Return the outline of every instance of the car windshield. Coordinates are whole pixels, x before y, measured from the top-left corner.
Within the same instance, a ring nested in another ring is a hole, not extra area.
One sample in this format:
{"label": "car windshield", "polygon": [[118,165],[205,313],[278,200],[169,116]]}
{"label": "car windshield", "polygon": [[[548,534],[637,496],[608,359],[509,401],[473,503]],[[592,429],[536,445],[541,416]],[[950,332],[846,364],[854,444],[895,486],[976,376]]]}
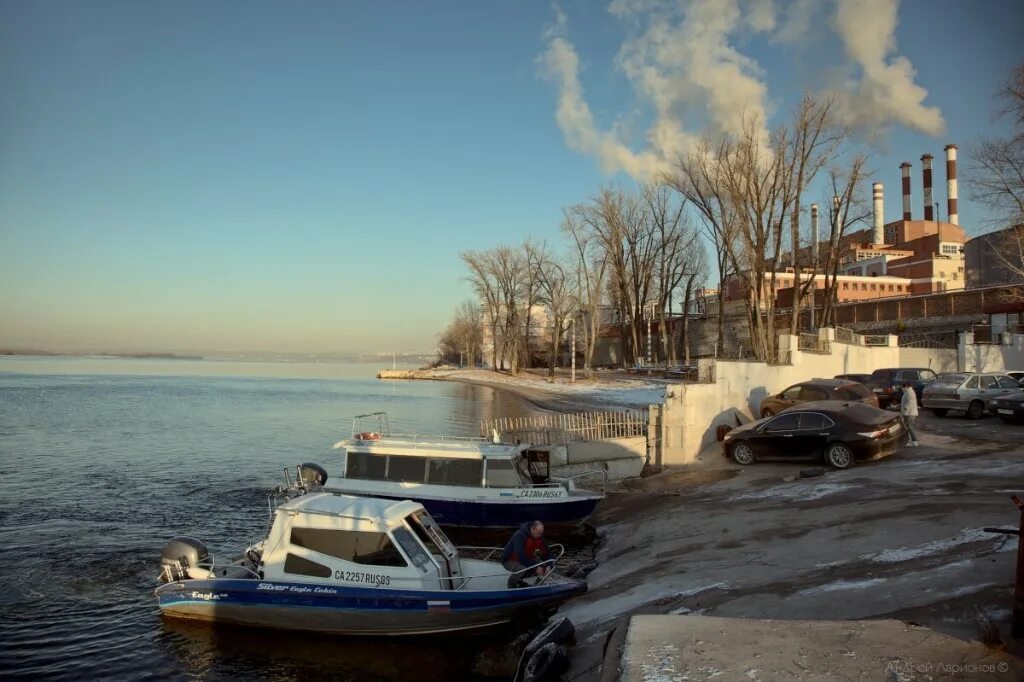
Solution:
{"label": "car windshield", "polygon": [[959,385],[967,378],[968,374],[944,374],[939,376],[935,383],[942,385]]}

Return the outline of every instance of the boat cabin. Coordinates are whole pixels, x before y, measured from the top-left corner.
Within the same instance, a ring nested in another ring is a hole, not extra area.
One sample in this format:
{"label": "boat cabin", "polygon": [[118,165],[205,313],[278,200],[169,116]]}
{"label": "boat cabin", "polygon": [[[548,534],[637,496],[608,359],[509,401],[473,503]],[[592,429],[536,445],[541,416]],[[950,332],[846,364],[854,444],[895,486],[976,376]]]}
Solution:
{"label": "boat cabin", "polygon": [[421,442],[395,438],[357,438],[339,443],[335,446],[345,450],[344,478],[399,483],[486,488],[519,488],[549,481],[547,453],[530,451],[528,445],[519,445],[472,441]]}
{"label": "boat cabin", "polygon": [[[320,491],[295,498],[277,508],[272,528],[264,544],[261,559],[261,577],[268,581],[317,583],[315,590],[329,589],[334,586],[392,589],[460,589],[465,581],[458,551],[420,504],[413,502],[357,497]],[[274,584],[267,582],[267,589],[275,589]]]}

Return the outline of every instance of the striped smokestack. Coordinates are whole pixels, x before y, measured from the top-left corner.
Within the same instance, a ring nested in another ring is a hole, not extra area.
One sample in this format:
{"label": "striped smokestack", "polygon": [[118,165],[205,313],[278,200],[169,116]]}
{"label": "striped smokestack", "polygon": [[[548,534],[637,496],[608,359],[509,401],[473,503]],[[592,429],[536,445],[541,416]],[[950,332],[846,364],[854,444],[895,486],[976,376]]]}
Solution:
{"label": "striped smokestack", "polygon": [[957,179],[956,168],[957,145],[950,144],[945,146],[946,158],[947,188],[948,201],[947,206],[948,222],[958,225]]}
{"label": "striped smokestack", "polygon": [[884,203],[883,184],[877,182],[872,185],[873,195],[873,230],[872,243],[877,244],[884,244]]}
{"label": "striped smokestack", "polygon": [[908,162],[903,162],[900,167],[902,171],[903,216],[903,220],[912,220],[911,195],[911,185],[910,174],[911,164]]}
{"label": "striped smokestack", "polygon": [[923,185],[924,221],[934,221],[933,215],[932,164],[933,156],[930,154],[925,154],[921,157],[923,172]]}

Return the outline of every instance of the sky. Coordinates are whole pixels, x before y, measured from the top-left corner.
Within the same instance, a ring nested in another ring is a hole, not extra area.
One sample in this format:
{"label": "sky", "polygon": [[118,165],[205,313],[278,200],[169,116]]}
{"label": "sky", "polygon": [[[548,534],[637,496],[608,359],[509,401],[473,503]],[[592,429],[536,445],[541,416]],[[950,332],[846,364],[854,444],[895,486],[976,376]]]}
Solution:
{"label": "sky", "polygon": [[[981,136],[1005,132],[1006,123],[992,118],[994,92],[1024,56],[1024,3],[1014,0],[912,2],[893,0],[645,0],[522,2],[74,2],[0,0],[0,348],[82,351],[430,352],[456,306],[472,295],[459,254],[532,238],[559,245],[562,208],[589,199],[605,182],[629,185],[649,178],[702,133],[734,130],[740,111],[759,111],[768,126],[783,120],[802,92],[828,92],[871,149],[872,178],[886,185],[886,216],[899,216],[899,162],[913,162],[915,218],[920,214],[920,155],[935,155],[935,197],[945,214],[943,147],[953,141],[964,151]],[[960,181],[960,223],[969,230],[985,216]]]}

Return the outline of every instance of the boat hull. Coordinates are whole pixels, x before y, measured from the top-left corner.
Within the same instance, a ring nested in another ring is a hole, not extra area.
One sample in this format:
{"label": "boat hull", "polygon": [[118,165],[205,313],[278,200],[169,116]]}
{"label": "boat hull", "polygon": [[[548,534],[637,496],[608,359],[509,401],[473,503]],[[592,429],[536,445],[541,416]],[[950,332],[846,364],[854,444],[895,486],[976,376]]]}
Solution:
{"label": "boat hull", "polygon": [[568,598],[587,589],[584,583],[574,581],[499,591],[439,591],[382,589],[249,580],[215,579],[211,580],[188,580],[162,585],[155,591],[161,611],[170,617],[282,629],[353,635],[420,635],[462,632],[490,628],[527,615],[542,616]]}

